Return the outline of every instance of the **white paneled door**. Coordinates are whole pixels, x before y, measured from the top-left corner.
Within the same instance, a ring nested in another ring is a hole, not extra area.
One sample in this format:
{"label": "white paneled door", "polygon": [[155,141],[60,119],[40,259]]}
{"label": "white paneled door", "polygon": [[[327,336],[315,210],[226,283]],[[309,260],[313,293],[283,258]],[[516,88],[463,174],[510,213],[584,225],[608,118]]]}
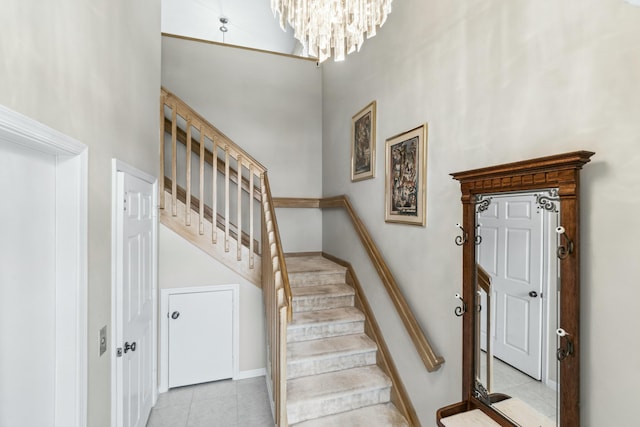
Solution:
{"label": "white paneled door", "polygon": [[542,356],[542,308],[543,282],[542,239],[543,214],[536,208],[536,199],[534,195],[493,197],[487,209],[479,213],[478,220],[480,225],[479,230],[482,240],[478,248],[478,257],[480,264],[491,276],[492,305],[491,322],[496,327],[492,329],[493,355],[536,379],[541,379]]}
{"label": "white paneled door", "polygon": [[233,311],[234,303],[232,290],[170,294],[169,299],[168,323],[169,327],[169,387],[175,387],[229,378],[233,378]]}
{"label": "white paneled door", "polygon": [[154,382],[154,306],[155,278],[153,257],[155,253],[154,248],[154,185],[130,174],[119,171],[117,175],[117,203],[118,207],[117,236],[119,240],[117,257],[119,282],[116,287],[117,315],[119,338],[117,353],[118,411],[117,417],[123,427],[145,427],[153,402]]}

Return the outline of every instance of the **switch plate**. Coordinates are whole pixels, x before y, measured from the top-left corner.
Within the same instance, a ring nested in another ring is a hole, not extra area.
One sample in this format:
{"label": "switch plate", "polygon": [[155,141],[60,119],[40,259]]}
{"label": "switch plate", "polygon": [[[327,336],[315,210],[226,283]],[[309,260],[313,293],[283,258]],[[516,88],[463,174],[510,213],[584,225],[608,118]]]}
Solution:
{"label": "switch plate", "polygon": [[107,327],[105,324],[100,330],[100,348],[99,355],[101,356],[106,352],[107,348]]}

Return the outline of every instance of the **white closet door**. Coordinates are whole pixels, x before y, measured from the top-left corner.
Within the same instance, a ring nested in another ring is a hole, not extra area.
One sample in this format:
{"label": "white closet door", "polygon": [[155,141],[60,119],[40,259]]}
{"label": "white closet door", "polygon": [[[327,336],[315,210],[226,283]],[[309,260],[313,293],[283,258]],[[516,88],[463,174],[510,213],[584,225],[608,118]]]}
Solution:
{"label": "white closet door", "polygon": [[233,378],[233,291],[229,290],[173,294],[169,296],[169,388],[229,378]]}

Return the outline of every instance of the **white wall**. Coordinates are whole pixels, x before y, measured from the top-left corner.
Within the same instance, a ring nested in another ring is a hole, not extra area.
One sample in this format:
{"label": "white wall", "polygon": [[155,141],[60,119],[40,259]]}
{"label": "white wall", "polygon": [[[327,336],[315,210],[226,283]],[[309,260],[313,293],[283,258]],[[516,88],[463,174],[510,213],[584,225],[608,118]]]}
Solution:
{"label": "white wall", "polygon": [[62,2],[45,2],[34,0],[3,0],[0,16],[0,55],[2,62],[0,69],[0,103],[66,134],[89,146],[89,229],[88,364],[88,426],[97,427],[110,425],[110,351],[99,357],[99,330],[104,324],[110,327],[111,247],[111,158],[116,157],[153,175],[158,175],[158,105],[160,81],[160,3],[150,0],[132,2],[123,0],[101,1],[66,0]]}
{"label": "white wall", "polygon": [[159,289],[165,289],[212,285],[239,284],[240,315],[239,336],[239,368],[241,375],[246,375],[252,371],[265,368],[266,358],[264,327],[264,314],[262,294],[262,290],[217,261],[201,250],[165,226],[159,225]]}
{"label": "white wall", "polygon": [[[321,72],[312,61],[292,57],[179,39],[165,36],[162,40],[162,85],[182,99],[237,144],[267,168],[273,197],[320,197],[322,193],[321,123],[322,119]],[[321,249],[321,214],[313,209],[296,216],[284,209],[277,212],[285,252],[316,251]],[[303,223],[304,234],[300,229]]]}
{"label": "white wall", "polygon": [[[631,425],[640,368],[634,355],[640,353],[640,341],[635,327],[634,304],[640,298],[638,252],[636,243],[640,236],[630,217],[640,206],[634,191],[640,184],[640,173],[636,165],[640,159],[640,55],[640,9],[620,0],[538,0],[512,1],[409,0],[396,2],[387,22],[375,38],[366,41],[360,53],[349,56],[345,62],[323,64],[323,195],[348,194],[389,262],[411,307],[446,363],[438,372],[427,374],[415,356],[393,313],[377,316],[423,425],[433,425],[436,408],[460,399],[461,321],[453,315],[454,293],[461,290],[461,251],[453,242],[461,215],[459,188],[448,173],[579,149],[593,150],[597,153],[582,173],[582,362],[581,405],[584,426]],[[428,121],[427,228],[384,223],[384,139]],[[375,98],[377,102],[378,158],[375,179],[351,184],[349,177],[349,133],[351,116]],[[331,212],[323,216],[323,249],[361,266],[367,264],[357,242],[343,226],[341,213]],[[378,313],[387,313],[385,293],[376,282],[367,282],[374,275],[363,268],[357,271],[368,288],[372,305]]]}

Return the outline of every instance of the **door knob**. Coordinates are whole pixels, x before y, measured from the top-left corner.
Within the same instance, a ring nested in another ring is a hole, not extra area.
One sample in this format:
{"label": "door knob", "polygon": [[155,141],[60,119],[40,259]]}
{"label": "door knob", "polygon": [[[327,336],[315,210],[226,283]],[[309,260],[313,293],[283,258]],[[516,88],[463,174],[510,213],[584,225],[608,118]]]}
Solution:
{"label": "door knob", "polygon": [[124,349],[124,353],[127,353],[129,350],[134,351],[135,351],[136,347],[136,342],[132,342],[131,345],[129,342],[125,342]]}
{"label": "door knob", "polygon": [[178,311],[174,311],[171,315],[171,318],[175,320],[176,319],[180,316],[180,313]]}
{"label": "door knob", "polygon": [[538,295],[536,291],[530,291],[528,295],[533,298],[536,298]]}

